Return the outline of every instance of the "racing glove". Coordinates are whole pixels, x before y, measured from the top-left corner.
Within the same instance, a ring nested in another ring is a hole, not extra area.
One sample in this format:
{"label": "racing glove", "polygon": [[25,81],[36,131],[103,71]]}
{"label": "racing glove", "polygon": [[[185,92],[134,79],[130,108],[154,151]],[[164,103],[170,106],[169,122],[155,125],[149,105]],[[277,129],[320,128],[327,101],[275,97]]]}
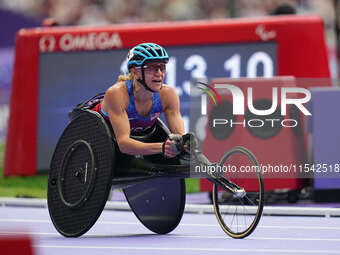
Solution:
{"label": "racing glove", "polygon": [[171,158],[176,156],[181,153],[184,149],[183,143],[183,139],[181,135],[177,134],[169,134],[168,139],[163,143],[162,148],[162,153],[164,157],[168,157]]}

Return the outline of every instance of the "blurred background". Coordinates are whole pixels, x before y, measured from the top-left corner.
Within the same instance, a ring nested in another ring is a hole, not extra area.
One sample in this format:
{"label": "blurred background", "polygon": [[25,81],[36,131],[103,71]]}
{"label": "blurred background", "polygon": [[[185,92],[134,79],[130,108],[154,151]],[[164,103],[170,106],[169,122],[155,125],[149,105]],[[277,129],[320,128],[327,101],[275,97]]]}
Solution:
{"label": "blurred background", "polygon": [[5,143],[8,112],[8,108],[13,60],[14,37],[19,28],[40,26],[45,18],[52,18],[61,25],[71,26],[119,24],[149,22],[175,21],[186,20],[206,20],[245,17],[258,17],[279,14],[316,14],[321,16],[324,22],[329,61],[332,77],[337,77],[336,53],[335,12],[336,0],[284,0],[178,0],[75,0],[71,1],[65,0],[0,0],[0,18],[2,29],[0,44],[0,141]]}
{"label": "blurred background", "polygon": [[[337,40],[336,26],[340,8],[337,0],[292,0],[288,1],[278,0],[71,0],[0,0],[0,22],[1,26],[0,49],[0,129],[1,155],[3,155],[4,146],[6,142],[7,124],[9,113],[9,105],[14,57],[15,35],[22,28],[38,27],[43,24],[50,25],[57,23],[62,26],[93,26],[115,24],[136,24],[146,22],[160,22],[173,21],[229,19],[248,17],[259,17],[283,14],[317,14],[323,18],[328,58],[332,79],[338,80],[337,49]],[[38,185],[34,181],[29,185],[27,180],[19,179],[13,181],[13,190],[1,194],[1,189],[12,184],[8,184],[8,180],[4,180],[1,173],[0,188],[0,196],[24,196],[45,197],[46,177],[38,176],[39,180]],[[28,185],[26,190],[21,190],[16,187]],[[198,191],[198,187],[194,186],[188,190]],[[35,193],[35,187],[41,189]]]}

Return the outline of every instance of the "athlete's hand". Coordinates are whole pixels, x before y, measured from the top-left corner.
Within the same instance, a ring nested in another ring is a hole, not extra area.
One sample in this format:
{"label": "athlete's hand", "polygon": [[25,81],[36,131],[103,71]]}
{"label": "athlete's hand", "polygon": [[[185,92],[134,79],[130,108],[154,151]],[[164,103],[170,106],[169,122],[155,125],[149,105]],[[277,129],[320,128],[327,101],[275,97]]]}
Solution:
{"label": "athlete's hand", "polygon": [[196,134],[189,132],[191,133],[187,133],[182,136],[183,141],[184,149],[189,152],[192,150],[196,150],[199,149],[199,144],[198,140],[195,135]]}
{"label": "athlete's hand", "polygon": [[167,140],[163,143],[162,152],[165,157],[172,158],[176,156],[182,152],[184,148],[183,145],[183,139],[181,135],[175,134],[170,134]]}

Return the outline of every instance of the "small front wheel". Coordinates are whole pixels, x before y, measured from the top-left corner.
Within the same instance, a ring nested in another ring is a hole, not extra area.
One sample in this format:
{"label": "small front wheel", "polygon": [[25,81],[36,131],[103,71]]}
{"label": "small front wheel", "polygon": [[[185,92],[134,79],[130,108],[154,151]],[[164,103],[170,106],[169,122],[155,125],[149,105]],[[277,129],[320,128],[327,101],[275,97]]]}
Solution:
{"label": "small front wheel", "polygon": [[212,196],[215,214],[221,227],[225,233],[234,238],[244,238],[251,234],[255,229],[261,217],[264,203],[264,186],[261,168],[254,155],[248,149],[241,147],[234,147],[226,153],[221,159],[219,164],[222,170],[221,173],[214,183]]}

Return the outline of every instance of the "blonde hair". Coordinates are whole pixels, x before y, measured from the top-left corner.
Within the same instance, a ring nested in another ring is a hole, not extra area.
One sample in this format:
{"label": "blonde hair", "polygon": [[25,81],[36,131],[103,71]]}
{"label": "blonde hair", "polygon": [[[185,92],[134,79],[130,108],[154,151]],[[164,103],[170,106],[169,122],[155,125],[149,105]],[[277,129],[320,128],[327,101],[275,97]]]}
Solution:
{"label": "blonde hair", "polygon": [[132,80],[133,78],[132,74],[130,73],[128,74],[123,74],[118,76],[118,78],[117,82],[124,82],[128,80]]}

